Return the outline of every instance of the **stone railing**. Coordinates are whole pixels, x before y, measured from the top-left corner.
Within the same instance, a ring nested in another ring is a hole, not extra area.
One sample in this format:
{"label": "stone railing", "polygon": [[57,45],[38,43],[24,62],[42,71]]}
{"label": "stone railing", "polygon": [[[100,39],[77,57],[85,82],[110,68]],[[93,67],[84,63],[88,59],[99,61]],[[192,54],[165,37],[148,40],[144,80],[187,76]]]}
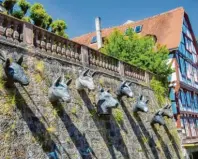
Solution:
{"label": "stone railing", "polygon": [[81,45],[79,44],[62,37],[56,35],[56,34],[49,32],[48,31],[35,26],[33,28],[34,38],[33,43],[34,47],[40,49],[49,53],[50,54],[52,54],[64,57],[64,58],[73,60],[79,62],[81,61]]}
{"label": "stone railing", "polygon": [[20,42],[19,43],[23,41],[23,24],[25,23],[11,16],[3,15],[5,14],[0,13],[0,37],[2,38],[16,42]]}
{"label": "stone railing", "polygon": [[17,19],[13,17],[0,13],[0,38],[5,40],[5,39],[10,41],[17,42],[16,45],[21,43],[28,48],[32,48],[38,51],[40,51],[53,56],[59,57],[66,60],[74,62],[87,67],[91,67],[97,70],[109,72],[107,73],[111,74],[125,76],[130,79],[141,81],[149,84],[152,74],[139,68],[121,61],[115,58],[106,55],[98,51],[65,38],[31,24]]}
{"label": "stone railing", "polygon": [[102,68],[107,70],[119,73],[119,60],[116,59],[108,56],[93,49],[89,48],[88,50],[89,64],[89,65],[99,67],[97,68]]}
{"label": "stone railing", "polygon": [[145,71],[139,68],[129,64],[125,63],[124,64],[124,72],[125,76],[127,76],[131,78],[137,79],[142,81],[146,81]]}

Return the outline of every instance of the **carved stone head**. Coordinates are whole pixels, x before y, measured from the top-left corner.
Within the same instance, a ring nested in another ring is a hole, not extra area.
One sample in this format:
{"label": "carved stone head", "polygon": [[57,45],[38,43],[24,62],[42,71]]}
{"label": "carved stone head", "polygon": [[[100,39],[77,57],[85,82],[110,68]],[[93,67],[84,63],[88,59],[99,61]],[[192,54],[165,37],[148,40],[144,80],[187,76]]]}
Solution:
{"label": "carved stone head", "polygon": [[69,102],[71,101],[71,97],[69,93],[68,86],[71,84],[72,80],[73,79],[69,79],[69,80],[65,82],[64,79],[64,75],[63,77],[59,76],[61,77],[57,78],[49,89],[48,96],[50,101],[53,102],[58,101]]}
{"label": "carved stone head", "polygon": [[126,96],[132,98],[134,94],[133,93],[130,87],[132,83],[132,82],[128,84],[127,83],[126,81],[125,81],[121,83],[117,90],[117,95],[121,97],[124,96]]}
{"label": "carved stone head", "polygon": [[17,62],[12,62],[12,64],[9,58],[5,61],[5,65],[4,67],[5,73],[8,79],[11,81],[19,83],[24,86],[30,85],[29,84],[29,80],[24,71],[21,65],[23,61],[23,56],[21,56],[18,60]]}
{"label": "carved stone head", "polygon": [[133,112],[138,112],[139,111],[147,113],[148,112],[148,108],[147,103],[148,105],[149,100],[145,100],[143,99],[143,95],[141,95],[138,99],[134,107]]}
{"label": "carved stone head", "polygon": [[155,124],[158,123],[160,125],[165,125],[165,122],[163,117],[165,117],[165,116],[169,118],[172,118],[173,116],[171,112],[169,110],[171,106],[170,105],[166,105],[165,107],[157,111],[154,116],[151,122],[151,124]]}
{"label": "carved stone head", "polygon": [[90,76],[89,71],[91,70],[87,69],[86,71],[82,72],[78,78],[76,80],[76,88],[77,90],[81,90],[86,89],[93,90],[95,89],[95,85],[93,80],[93,76],[94,76],[96,72],[93,72]]}
{"label": "carved stone head", "polygon": [[105,91],[104,89],[101,89],[99,93],[99,99],[97,105],[98,111],[98,115],[108,115],[110,114],[109,109],[118,107],[119,104],[117,100],[111,95],[109,90]]}

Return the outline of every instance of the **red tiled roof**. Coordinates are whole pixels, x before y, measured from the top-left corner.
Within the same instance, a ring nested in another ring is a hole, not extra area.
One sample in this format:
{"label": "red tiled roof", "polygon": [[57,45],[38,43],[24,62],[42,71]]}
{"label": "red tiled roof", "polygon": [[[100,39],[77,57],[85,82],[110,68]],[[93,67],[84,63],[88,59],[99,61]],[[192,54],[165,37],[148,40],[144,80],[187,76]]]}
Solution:
{"label": "red tiled roof", "polygon": [[[102,37],[106,37],[108,36],[116,29],[120,30],[121,32],[125,32],[126,29],[130,27],[134,27],[138,25],[142,25],[142,28],[141,35],[146,35],[151,34],[149,35],[154,35],[157,37],[157,41],[159,44],[166,45],[168,49],[172,49],[177,48],[180,42],[180,39],[182,28],[183,19],[184,15],[184,11],[183,7],[179,7],[179,8],[174,9],[164,13],[151,17],[138,21],[131,23],[113,27],[109,28],[102,29]],[[91,44],[92,37],[96,36],[96,32],[92,32],[78,37],[73,38],[72,40],[78,42],[78,43],[86,45],[92,48],[97,49],[97,43]]]}

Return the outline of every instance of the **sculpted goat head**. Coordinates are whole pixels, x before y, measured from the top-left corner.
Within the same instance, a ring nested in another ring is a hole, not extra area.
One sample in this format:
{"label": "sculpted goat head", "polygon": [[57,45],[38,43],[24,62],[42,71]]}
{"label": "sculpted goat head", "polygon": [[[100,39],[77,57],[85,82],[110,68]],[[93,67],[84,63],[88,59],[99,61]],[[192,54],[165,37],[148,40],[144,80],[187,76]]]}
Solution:
{"label": "sculpted goat head", "polygon": [[113,96],[111,95],[109,90],[105,91],[104,89],[101,89],[99,93],[99,99],[97,105],[98,111],[98,115],[108,115],[110,114],[109,109],[118,107],[119,104],[117,100],[113,98]]}
{"label": "sculpted goat head", "polygon": [[125,81],[121,83],[117,90],[117,95],[120,96],[125,96],[133,98],[131,97],[133,97],[133,93],[130,87],[132,83],[132,82],[128,84],[127,83],[126,81]]}
{"label": "sculpted goat head", "polygon": [[97,73],[95,72],[94,72],[90,75],[89,76],[89,71],[91,70],[87,69],[86,71],[82,72],[78,78],[76,80],[76,89],[79,90],[86,89],[86,88],[90,90],[94,90],[95,89],[95,85],[93,80],[93,76]]}
{"label": "sculpted goat head", "polygon": [[169,110],[171,106],[170,105],[166,105],[165,107],[157,111],[154,116],[151,122],[151,124],[155,124],[158,123],[160,125],[165,125],[165,122],[163,117],[165,117],[165,116],[169,118],[172,118],[173,116],[171,112],[169,111],[167,110]]}
{"label": "sculpted goat head", "polygon": [[57,78],[49,89],[48,96],[50,101],[53,102],[60,100],[61,101],[65,102],[69,102],[71,101],[71,97],[69,93],[68,86],[71,84],[72,80],[73,79],[69,79],[69,80],[65,82],[64,79],[64,75],[63,77],[59,76],[61,77]]}
{"label": "sculpted goat head", "polygon": [[149,100],[144,101],[143,99],[143,95],[141,95],[138,99],[134,107],[133,112],[139,112],[137,111],[146,112],[144,113],[148,112],[148,108],[147,103],[148,105]]}
{"label": "sculpted goat head", "polygon": [[23,56],[21,56],[18,60],[17,62],[13,62],[11,63],[10,59],[8,59],[5,61],[5,65],[4,67],[5,73],[9,80],[13,81],[14,82],[20,83],[20,84],[25,86],[29,85],[29,80],[27,76],[26,76],[24,71],[21,65],[23,61]]}

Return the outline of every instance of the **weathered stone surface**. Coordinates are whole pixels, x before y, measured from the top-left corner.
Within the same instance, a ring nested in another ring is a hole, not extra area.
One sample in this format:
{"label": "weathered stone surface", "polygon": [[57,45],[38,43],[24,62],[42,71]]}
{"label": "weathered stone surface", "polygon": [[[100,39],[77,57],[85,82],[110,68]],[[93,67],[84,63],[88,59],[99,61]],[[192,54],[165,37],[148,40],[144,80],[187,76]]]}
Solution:
{"label": "weathered stone surface", "polygon": [[[95,83],[97,88],[94,92],[83,92],[79,93],[75,88],[75,80],[79,74],[79,70],[83,70],[81,66],[74,65],[45,57],[40,57],[35,54],[31,54],[24,50],[3,45],[0,45],[1,50],[5,51],[7,56],[14,59],[15,53],[24,55],[24,63],[25,71],[30,79],[30,85],[26,87],[22,87],[16,83],[15,88],[1,88],[2,80],[0,80],[0,88],[1,92],[0,101],[0,158],[25,159],[44,159],[54,152],[61,158],[67,158],[76,159],[83,158],[87,159],[95,156],[99,159],[153,159],[161,159],[165,158],[176,159],[181,158],[180,143],[177,134],[177,130],[172,119],[165,119],[167,127],[160,127],[157,125],[152,129],[150,122],[154,114],[159,108],[152,91],[139,85],[134,85],[131,87],[134,92],[135,99],[131,99],[124,97],[118,108],[123,113],[123,122],[117,122],[117,118],[115,114],[111,116],[109,121],[98,117],[96,113],[97,108],[94,103],[96,103],[98,89],[101,84],[105,89],[110,88],[112,95],[116,97],[115,93],[118,85],[121,84],[119,80],[101,73],[94,76]],[[67,79],[74,78],[74,79],[69,87],[72,98],[71,104],[62,103],[54,105],[49,102],[48,97],[48,90],[53,81],[63,73]],[[136,115],[132,113],[132,108],[141,93],[150,100],[149,105],[149,112],[146,114],[141,112]],[[38,61],[42,61],[44,68],[38,72]],[[0,66],[2,66],[2,61],[0,61]]]}

